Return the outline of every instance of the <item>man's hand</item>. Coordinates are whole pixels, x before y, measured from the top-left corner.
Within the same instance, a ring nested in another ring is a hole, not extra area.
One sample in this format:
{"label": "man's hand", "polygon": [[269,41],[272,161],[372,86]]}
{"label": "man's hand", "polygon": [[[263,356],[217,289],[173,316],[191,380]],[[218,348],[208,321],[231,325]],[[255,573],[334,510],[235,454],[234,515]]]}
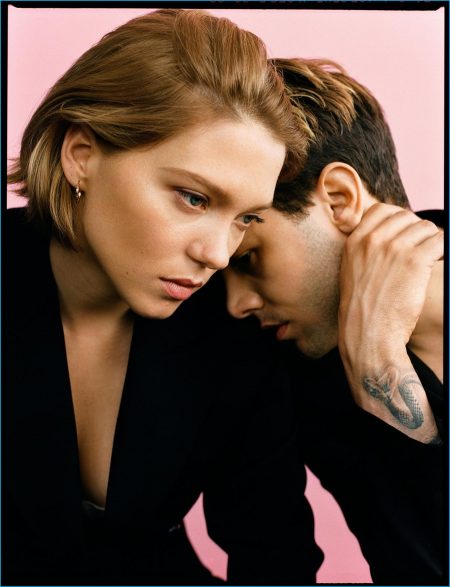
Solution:
{"label": "man's hand", "polygon": [[409,435],[423,442],[431,442],[436,435],[436,427],[425,393],[406,353],[406,347],[423,308],[433,266],[443,256],[444,242],[443,232],[432,223],[421,219],[411,212],[392,205],[376,204],[369,209],[358,226],[348,238],[344,250],[341,269],[339,321],[339,347],[353,393],[358,405]]}

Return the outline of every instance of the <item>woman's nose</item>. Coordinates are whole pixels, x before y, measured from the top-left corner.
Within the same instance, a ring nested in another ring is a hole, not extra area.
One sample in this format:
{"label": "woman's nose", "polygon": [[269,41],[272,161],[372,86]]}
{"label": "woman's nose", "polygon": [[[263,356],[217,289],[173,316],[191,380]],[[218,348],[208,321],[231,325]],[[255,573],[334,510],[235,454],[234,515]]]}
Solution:
{"label": "woman's nose", "polygon": [[215,271],[223,269],[228,266],[230,257],[239,243],[235,245],[230,243],[230,233],[229,228],[227,230],[211,229],[208,233],[197,237],[191,244],[188,251],[189,256],[196,261],[209,268]]}

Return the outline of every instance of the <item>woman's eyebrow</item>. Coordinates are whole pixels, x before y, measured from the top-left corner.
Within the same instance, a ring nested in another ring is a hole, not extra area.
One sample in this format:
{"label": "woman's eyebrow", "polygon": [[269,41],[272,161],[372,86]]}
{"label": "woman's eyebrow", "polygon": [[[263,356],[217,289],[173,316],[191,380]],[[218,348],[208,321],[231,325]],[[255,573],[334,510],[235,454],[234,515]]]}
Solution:
{"label": "woman's eyebrow", "polygon": [[[222,188],[201,175],[189,170],[181,168],[169,166],[165,166],[160,169],[179,175],[182,178],[196,182],[201,188],[205,188],[210,193],[217,195],[226,200],[231,200],[233,199],[231,194]],[[248,209],[251,210],[265,210],[272,207],[272,200],[266,204]]]}

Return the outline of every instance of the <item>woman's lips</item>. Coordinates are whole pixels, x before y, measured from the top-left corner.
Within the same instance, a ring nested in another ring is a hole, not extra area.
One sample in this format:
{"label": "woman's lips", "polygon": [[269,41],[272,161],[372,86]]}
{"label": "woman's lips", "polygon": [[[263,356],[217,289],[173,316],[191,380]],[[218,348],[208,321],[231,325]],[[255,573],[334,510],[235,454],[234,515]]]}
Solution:
{"label": "woman's lips", "polygon": [[191,280],[185,279],[170,279],[160,278],[164,289],[167,294],[172,298],[178,300],[183,301],[189,298],[196,290],[200,288],[204,284],[201,282],[195,282]]}

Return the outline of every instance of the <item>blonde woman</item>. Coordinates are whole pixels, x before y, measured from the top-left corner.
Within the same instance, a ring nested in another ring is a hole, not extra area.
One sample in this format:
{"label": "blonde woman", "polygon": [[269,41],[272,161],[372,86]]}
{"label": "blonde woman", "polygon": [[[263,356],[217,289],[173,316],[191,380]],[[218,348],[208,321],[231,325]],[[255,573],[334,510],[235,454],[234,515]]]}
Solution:
{"label": "blonde woman", "polygon": [[199,563],[185,535],[181,520],[203,490],[210,533],[229,554],[229,579],[236,582],[310,582],[322,557],[316,546],[297,536],[312,533],[309,507],[295,501],[303,492],[289,457],[290,423],[284,419],[283,394],[271,393],[266,374],[270,361],[253,343],[252,332],[232,324],[215,298],[222,295],[216,283],[197,294],[215,272],[225,267],[250,224],[261,220],[259,214],[270,205],[277,179],[296,171],[304,147],[278,75],[267,61],[264,46],[258,38],[227,21],[199,11],[160,10],[135,19],[108,34],[78,60],[48,93],[25,129],[19,158],[8,177],[28,200],[27,208],[7,212],[6,334],[10,350],[4,392],[4,486],[3,583],[43,585],[210,584],[214,580]]}

